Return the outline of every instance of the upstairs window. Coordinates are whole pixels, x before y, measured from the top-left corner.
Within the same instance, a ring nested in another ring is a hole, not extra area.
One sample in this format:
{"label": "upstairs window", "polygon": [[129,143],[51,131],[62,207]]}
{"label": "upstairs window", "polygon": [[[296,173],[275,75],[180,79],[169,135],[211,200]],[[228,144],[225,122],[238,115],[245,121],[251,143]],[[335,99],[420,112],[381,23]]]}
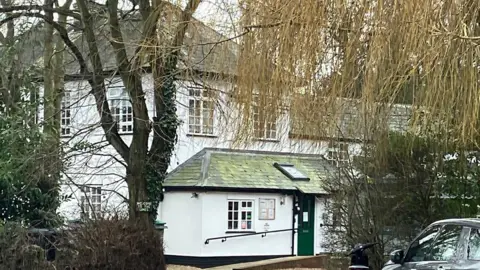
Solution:
{"label": "upstairs window", "polygon": [[326,158],[330,161],[332,165],[339,167],[341,167],[347,165],[349,160],[348,147],[348,143],[335,141],[330,141],[329,145]]}
{"label": "upstairs window", "polygon": [[253,231],[253,218],[254,200],[228,200],[228,212],[227,229],[230,231]]}
{"label": "upstairs window", "polygon": [[91,185],[87,186],[82,186],[81,189],[82,194],[81,195],[81,208],[82,212],[81,216],[85,219],[92,219],[100,217],[102,212],[102,189],[100,185]]}
{"label": "upstairs window", "polygon": [[112,116],[114,120],[117,124],[119,133],[133,133],[133,111],[131,102],[128,94],[125,88],[111,88],[110,91],[110,108]]}
{"label": "upstairs window", "polygon": [[210,90],[199,88],[189,88],[189,110],[188,127],[188,131],[190,134],[205,135],[214,135],[214,100],[212,96],[213,92]]}
{"label": "upstairs window", "polygon": [[268,102],[262,100],[257,96],[255,96],[253,102],[253,119],[254,139],[275,140],[277,139],[277,117],[275,113],[269,111],[268,106],[271,104],[265,104]]}
{"label": "upstairs window", "polygon": [[60,125],[61,131],[60,135],[63,136],[67,136],[71,135],[71,116],[72,118],[71,109],[71,92],[69,91],[65,91],[61,101],[61,110],[60,121],[61,121]]}

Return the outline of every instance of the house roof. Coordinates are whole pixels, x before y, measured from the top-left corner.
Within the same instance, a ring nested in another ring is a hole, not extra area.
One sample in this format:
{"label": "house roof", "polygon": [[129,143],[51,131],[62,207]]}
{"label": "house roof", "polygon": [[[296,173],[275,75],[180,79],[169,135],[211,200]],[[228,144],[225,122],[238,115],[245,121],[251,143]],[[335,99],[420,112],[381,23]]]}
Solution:
{"label": "house roof", "polygon": [[362,103],[359,99],[337,98],[333,101],[322,98],[313,98],[307,94],[301,93],[291,106],[291,118],[292,130],[290,135],[293,137],[330,138],[338,138],[362,141],[371,139],[372,135],[365,134],[365,132],[369,133],[373,130],[379,130],[380,126],[387,127],[390,131],[403,132],[408,130],[410,124],[410,120],[413,116],[413,110],[411,106],[399,104],[390,104],[374,103],[377,113],[367,113],[363,111]]}
{"label": "house roof", "polygon": [[[304,193],[311,194],[326,194],[326,192],[322,187],[323,181],[330,177],[337,177],[333,174],[338,171],[326,161],[322,156],[272,152],[225,149],[205,148],[175,169],[169,173],[164,183],[164,187],[176,187],[221,188],[228,188],[270,190],[299,190]],[[272,165],[275,163],[286,163],[294,165],[298,170],[311,179],[309,181],[303,180],[292,180]]]}
{"label": "house roof", "polygon": [[[228,75],[234,75],[237,61],[237,44],[196,19],[192,20],[187,29],[181,53],[181,59],[178,65],[179,69],[190,71],[197,71]],[[91,12],[94,19],[94,29],[104,71],[116,71],[117,67],[115,55],[115,51],[110,43],[111,38],[107,15],[92,8]],[[22,35],[22,40],[19,44],[20,48],[19,62],[24,66],[43,65],[43,38],[42,23],[39,23]],[[129,60],[134,56],[136,47],[141,43],[143,22],[137,12],[120,19],[120,26]],[[87,40],[79,25],[75,23],[69,27],[69,37],[82,53],[91,70]],[[64,67],[66,75],[77,75],[80,70],[78,63],[70,51],[66,50],[64,61]],[[167,5],[164,11],[169,18],[180,15],[181,9],[173,5]],[[170,39],[174,34],[175,23],[166,22],[165,39]]]}

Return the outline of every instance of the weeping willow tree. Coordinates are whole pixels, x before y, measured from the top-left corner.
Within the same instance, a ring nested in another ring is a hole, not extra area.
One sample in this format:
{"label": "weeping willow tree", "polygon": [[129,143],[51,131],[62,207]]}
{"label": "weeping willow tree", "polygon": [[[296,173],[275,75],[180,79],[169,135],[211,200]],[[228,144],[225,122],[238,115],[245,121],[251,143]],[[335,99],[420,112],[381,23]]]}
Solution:
{"label": "weeping willow tree", "polygon": [[[281,1],[269,0],[263,1],[241,0],[242,13],[241,24],[245,30],[238,70],[238,80],[234,95],[243,111],[242,126],[251,120],[250,106],[254,103],[269,104],[265,107],[272,114],[278,114],[289,108],[290,117],[300,117],[299,122],[312,133],[326,132],[325,125],[335,127],[338,123],[338,116],[346,106],[339,106],[338,99],[355,100],[358,112],[363,118],[362,132],[372,137],[383,127],[394,103],[405,103],[411,106],[412,124],[422,134],[431,134],[433,126],[436,135],[465,144],[478,145],[478,119],[480,106],[478,48],[480,40],[480,3],[476,1],[346,1],[342,0],[330,1]],[[237,136],[243,140],[249,137],[248,128]]]}
{"label": "weeping willow tree", "polygon": [[[287,115],[291,122],[290,133],[304,134],[312,138],[340,137],[346,134],[375,149],[375,154],[369,163],[373,168],[360,167],[355,169],[378,176],[387,168],[395,167],[395,161],[388,158],[393,156],[388,134],[393,116],[404,107],[406,128],[402,130],[413,134],[396,146],[412,164],[416,164],[410,153],[421,150],[428,156],[437,157],[431,164],[437,165],[451,146],[468,151],[478,149],[480,97],[479,84],[480,1],[407,0],[347,1],[343,0],[325,1],[308,0],[304,1],[241,0],[242,16],[240,22],[244,30],[238,70],[238,79],[233,95],[242,113],[240,126],[247,126],[255,119],[250,108],[254,105],[260,105],[271,115]],[[372,238],[378,237],[386,225],[381,219],[392,214],[378,211],[375,206],[386,202],[381,183],[371,184],[366,173],[359,178],[350,178],[352,185],[334,186],[341,195],[352,191],[357,198],[371,198],[363,202],[362,215],[365,227],[369,231],[362,231],[362,235],[372,234]],[[450,162],[443,172],[431,171],[428,179],[435,179],[438,194],[450,193],[457,198],[465,192],[463,183],[465,162]],[[435,148],[420,150],[414,140],[420,138],[435,142]],[[237,141],[247,141],[253,136],[251,129],[243,128],[237,135]],[[404,188],[406,180],[397,175],[393,183]],[[383,252],[378,251],[375,265],[380,266]],[[446,190],[438,178],[449,183],[450,190]],[[412,193],[403,192],[404,199],[413,198]],[[392,201],[388,207],[396,208],[400,201]],[[415,180],[427,178],[417,173]],[[423,197],[428,201],[433,195],[428,193]],[[352,206],[344,210],[352,215]],[[442,215],[431,215],[428,221]],[[355,121],[346,121],[354,115]],[[423,221],[427,217],[423,216],[418,220]],[[446,202],[441,201],[439,208]]]}

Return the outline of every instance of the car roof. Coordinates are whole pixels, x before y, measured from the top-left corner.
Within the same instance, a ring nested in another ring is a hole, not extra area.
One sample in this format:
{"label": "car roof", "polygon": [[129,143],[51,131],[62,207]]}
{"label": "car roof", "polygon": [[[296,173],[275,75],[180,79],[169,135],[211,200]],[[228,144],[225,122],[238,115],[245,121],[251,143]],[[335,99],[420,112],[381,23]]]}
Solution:
{"label": "car roof", "polygon": [[480,218],[456,218],[454,219],[446,219],[437,221],[431,224],[431,226],[436,225],[440,225],[453,224],[465,226],[480,227]]}

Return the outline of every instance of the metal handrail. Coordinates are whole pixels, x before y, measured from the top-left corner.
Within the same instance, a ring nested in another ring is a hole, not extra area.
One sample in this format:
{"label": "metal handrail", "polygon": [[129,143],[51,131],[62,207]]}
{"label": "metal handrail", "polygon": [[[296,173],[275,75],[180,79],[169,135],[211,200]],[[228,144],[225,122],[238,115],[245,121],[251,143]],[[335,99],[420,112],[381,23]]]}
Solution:
{"label": "metal handrail", "polygon": [[299,229],[296,228],[292,229],[288,229],[276,230],[260,232],[245,233],[237,235],[227,236],[218,237],[208,238],[205,240],[205,244],[209,244],[210,241],[215,240],[222,240],[222,242],[225,242],[229,238],[243,237],[255,235],[260,235],[263,237],[261,238],[266,237],[267,234],[272,233],[284,232],[291,231],[296,231]]}

